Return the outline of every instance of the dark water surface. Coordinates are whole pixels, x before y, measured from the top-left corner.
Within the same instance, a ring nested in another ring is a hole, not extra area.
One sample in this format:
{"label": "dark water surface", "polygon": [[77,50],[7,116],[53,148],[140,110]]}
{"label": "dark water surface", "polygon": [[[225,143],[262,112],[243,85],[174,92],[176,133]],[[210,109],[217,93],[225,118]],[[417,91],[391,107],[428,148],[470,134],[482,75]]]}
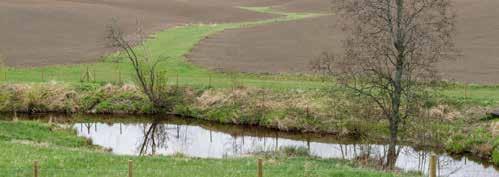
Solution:
{"label": "dark water surface", "polygon": [[[332,135],[326,135],[290,133],[254,127],[225,125],[187,119],[171,118],[164,118],[160,121],[152,121],[151,119],[121,118],[98,117],[70,119],[58,116],[50,118],[52,122],[63,124],[74,128],[80,136],[90,138],[94,144],[109,148],[116,154],[131,155],[168,155],[179,153],[194,157],[219,158],[231,156],[240,156],[263,151],[274,151],[280,148],[288,146],[307,148],[312,155],[324,158],[355,159],[366,157],[377,159],[384,159],[389,146],[381,143],[366,144],[361,141],[341,140]],[[499,171],[485,162],[478,160],[472,160],[466,157],[452,157],[445,154],[438,154],[439,176],[466,177],[499,177]],[[396,167],[408,171],[419,171],[424,172],[428,171],[429,156],[432,152],[428,150],[417,150],[409,146],[399,146],[401,150],[397,160]],[[31,116],[30,119],[40,119]]]}

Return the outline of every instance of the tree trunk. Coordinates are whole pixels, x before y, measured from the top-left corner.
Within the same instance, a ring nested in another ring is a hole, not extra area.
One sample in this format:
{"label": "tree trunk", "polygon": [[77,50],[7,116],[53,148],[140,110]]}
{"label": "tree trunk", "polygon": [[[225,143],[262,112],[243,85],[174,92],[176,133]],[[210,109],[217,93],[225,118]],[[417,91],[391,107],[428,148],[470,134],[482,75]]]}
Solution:
{"label": "tree trunk", "polygon": [[400,113],[401,98],[402,92],[402,79],[404,68],[405,57],[404,54],[405,50],[404,45],[404,39],[403,30],[401,27],[403,12],[403,0],[396,0],[397,8],[397,14],[396,23],[397,27],[396,34],[396,38],[394,44],[395,48],[398,50],[398,54],[395,69],[395,73],[392,85],[394,90],[391,95],[391,101],[392,105],[391,113],[389,118],[390,138],[389,148],[388,150],[386,168],[393,170],[395,166],[397,158],[396,146],[398,142],[398,128],[401,116]]}
{"label": "tree trunk", "polygon": [[401,117],[400,111],[402,88],[401,83],[402,85],[403,63],[403,56],[399,56],[401,57],[397,63],[395,74],[393,82],[394,91],[392,92],[391,99],[392,105],[391,113],[389,119],[390,139],[389,148],[386,167],[389,169],[393,169],[397,158],[396,147],[398,140],[398,128]]}
{"label": "tree trunk", "polygon": [[385,166],[385,168],[390,169],[388,170],[393,170],[395,166],[397,159],[397,155],[396,148],[398,141],[397,133],[398,133],[397,129],[397,125],[390,123],[390,140],[388,152],[387,157],[387,162]]}

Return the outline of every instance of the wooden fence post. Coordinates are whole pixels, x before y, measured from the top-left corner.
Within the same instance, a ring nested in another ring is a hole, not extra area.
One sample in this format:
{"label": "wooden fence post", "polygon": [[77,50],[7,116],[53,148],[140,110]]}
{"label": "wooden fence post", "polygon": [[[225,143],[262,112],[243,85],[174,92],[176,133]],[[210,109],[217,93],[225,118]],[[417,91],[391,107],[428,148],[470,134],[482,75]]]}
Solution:
{"label": "wooden fence post", "polygon": [[128,162],[128,177],[133,177],[133,162],[134,161],[130,160]]}
{"label": "wooden fence post", "polygon": [[258,159],[257,162],[257,167],[258,165],[257,169],[258,167],[257,173],[257,177],[263,177],[263,161],[262,159]]}
{"label": "wooden fence post", "polygon": [[430,158],[430,162],[429,167],[430,165],[429,169],[430,167],[429,172],[429,177],[437,177],[436,173],[437,171],[437,159],[436,155],[432,153]]}
{"label": "wooden fence post", "polygon": [[38,177],[39,175],[39,163],[36,159],[33,164],[33,173],[34,177]]}

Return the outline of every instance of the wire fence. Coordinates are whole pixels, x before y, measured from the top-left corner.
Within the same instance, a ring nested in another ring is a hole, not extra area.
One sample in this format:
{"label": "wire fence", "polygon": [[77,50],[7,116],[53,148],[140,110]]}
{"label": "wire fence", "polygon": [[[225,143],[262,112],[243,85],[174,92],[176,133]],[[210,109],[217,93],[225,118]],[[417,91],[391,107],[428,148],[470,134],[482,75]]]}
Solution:
{"label": "wire fence", "polygon": [[34,161],[32,167],[6,168],[0,167],[0,177],[78,177],[181,177],[185,176],[200,177],[205,176],[228,177],[246,177],[281,176],[285,177],[290,176],[318,177],[327,176],[337,176],[362,177],[367,175],[372,177],[379,176],[387,176],[387,174],[379,172],[365,170],[364,173],[361,173],[349,168],[335,168],[334,165],[329,168],[316,168],[305,163],[286,167],[277,167],[272,165],[278,163],[272,160],[264,162],[271,164],[266,166],[262,159],[257,159],[256,162],[251,162],[234,165],[225,166],[221,164],[212,164],[217,162],[207,164],[208,168],[200,165],[174,164],[162,164],[161,166],[149,167],[132,161],[124,162],[109,168],[103,167],[95,168],[78,168],[48,167],[49,164],[44,164]]}
{"label": "wire fence", "polygon": [[[208,168],[194,165],[165,164],[161,167],[149,167],[129,161],[128,164],[124,161],[119,167],[105,168],[106,167],[97,168],[93,167],[85,168],[57,168],[45,166],[35,161],[32,167],[6,168],[0,166],[0,177],[6,176],[11,177],[78,177],[82,176],[89,177],[162,177],[192,176],[194,177],[203,176],[230,177],[245,177],[254,176],[258,177],[269,176],[300,176],[309,177],[336,176],[363,177],[367,174],[372,177],[381,176],[387,176],[387,174],[373,171],[369,172],[369,170],[362,173],[356,172],[355,169],[343,168],[316,168],[312,167],[308,168],[306,162],[297,166],[284,167],[277,167],[270,165],[265,167],[262,159],[258,159],[255,164],[247,163],[225,166],[221,164],[211,165]],[[432,177],[443,176],[454,176],[451,174],[435,174],[436,166],[427,170],[434,171],[427,174],[419,174],[422,176],[428,176]],[[473,176],[478,176],[487,177],[491,175],[483,171],[467,171],[467,173]],[[269,159],[268,164],[276,163]],[[399,176],[405,176],[400,173]],[[435,165],[438,163],[432,163]]]}
{"label": "wire fence", "polygon": [[[131,160],[123,164],[122,168],[115,169],[111,168],[59,168],[47,167],[37,161],[34,161],[32,167],[20,167],[6,168],[0,167],[0,176],[19,177],[72,177],[81,176],[116,177],[139,177],[172,176],[203,176],[203,170],[208,170],[199,166],[183,165],[168,164],[168,168],[165,163],[164,168],[152,168],[135,164]],[[239,169],[233,167],[225,168],[216,167],[209,169],[210,172],[205,174],[211,176],[225,176],[229,177],[238,176],[252,176],[263,177],[263,160],[258,159],[256,165],[241,166]]]}
{"label": "wire fence", "polygon": [[[17,169],[0,169],[0,176],[16,177],[130,177],[128,170],[101,170],[79,169],[45,169],[41,168],[36,176],[33,171],[33,169],[27,168],[21,168]],[[218,172],[204,173],[203,171],[189,170],[174,170],[170,171],[154,169],[134,169],[132,173],[131,177],[202,177],[206,176],[219,177],[251,177],[253,176],[258,177],[258,170],[226,170],[222,169]],[[317,170],[303,171],[299,173],[283,170],[285,169],[270,169],[262,171],[262,176],[283,177],[292,176],[315,177],[345,176],[342,171],[326,170]],[[353,172],[346,176],[351,177],[362,177],[366,176],[366,173],[353,173]],[[382,177],[390,175],[379,173],[375,173],[367,175],[373,177],[379,176]]]}

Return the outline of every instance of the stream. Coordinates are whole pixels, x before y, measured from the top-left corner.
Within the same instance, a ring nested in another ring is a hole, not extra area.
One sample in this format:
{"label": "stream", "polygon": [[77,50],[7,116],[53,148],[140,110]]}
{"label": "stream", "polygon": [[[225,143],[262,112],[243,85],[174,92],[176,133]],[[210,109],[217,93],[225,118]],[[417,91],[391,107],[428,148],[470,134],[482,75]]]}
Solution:
{"label": "stream", "polygon": [[[123,155],[170,155],[178,153],[193,157],[212,158],[221,158],[235,156],[241,156],[264,151],[275,151],[280,148],[289,146],[306,148],[312,155],[323,158],[352,159],[359,159],[365,157],[372,159],[384,159],[389,145],[378,143],[369,144],[364,142],[352,140],[342,140],[332,135],[324,135],[300,133],[292,133],[272,130],[263,128],[244,126],[226,125],[195,120],[171,117],[163,118],[159,121],[154,121],[150,119],[136,118],[115,118],[92,116],[92,118],[77,119],[64,117],[35,117],[31,116],[27,119],[43,120],[57,123],[74,128],[79,136],[83,136],[92,140],[93,144],[108,148],[113,153]],[[465,156],[455,157],[446,154],[438,153],[438,176],[466,177],[499,177],[499,170],[485,161],[471,159]],[[396,163],[396,167],[405,171],[419,171],[424,173],[428,172],[429,157],[432,152],[431,150],[419,150],[409,146],[398,146],[400,152]]]}

